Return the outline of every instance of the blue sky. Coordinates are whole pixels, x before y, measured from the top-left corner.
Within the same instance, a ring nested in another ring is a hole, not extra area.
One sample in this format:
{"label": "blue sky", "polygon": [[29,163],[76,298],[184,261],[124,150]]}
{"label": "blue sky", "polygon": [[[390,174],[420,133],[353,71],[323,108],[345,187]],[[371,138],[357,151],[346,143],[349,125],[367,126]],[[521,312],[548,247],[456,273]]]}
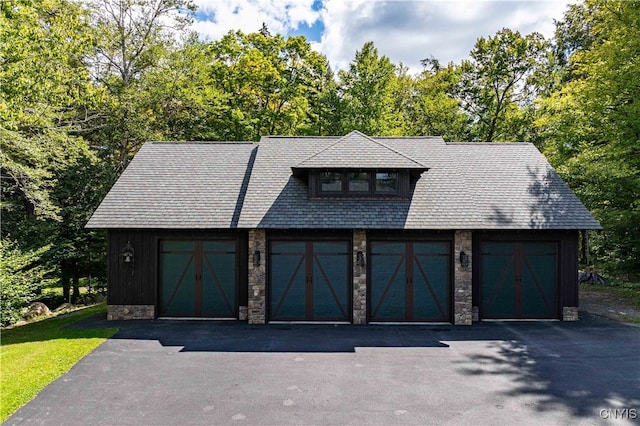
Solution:
{"label": "blue sky", "polygon": [[345,69],[365,42],[373,41],[381,55],[387,55],[395,64],[404,63],[414,74],[422,70],[419,60],[433,56],[443,63],[458,62],[467,57],[477,38],[491,36],[501,29],[507,27],[525,34],[536,31],[548,38],[553,36],[554,20],[561,20],[568,5],[579,0],[364,0],[194,0],[199,8],[196,18],[195,28],[204,39],[217,40],[230,30],[258,31],[264,21],[272,33],[306,36],[316,50],[326,55],[333,69]]}

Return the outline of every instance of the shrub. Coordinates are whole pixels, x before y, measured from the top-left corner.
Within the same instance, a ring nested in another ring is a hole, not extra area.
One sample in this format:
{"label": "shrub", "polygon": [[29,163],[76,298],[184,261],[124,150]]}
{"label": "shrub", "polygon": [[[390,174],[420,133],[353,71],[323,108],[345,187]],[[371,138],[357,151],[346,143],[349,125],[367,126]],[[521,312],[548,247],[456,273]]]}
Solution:
{"label": "shrub", "polygon": [[0,325],[5,326],[15,323],[20,319],[23,309],[33,301],[44,285],[52,281],[47,276],[51,271],[42,266],[37,264],[42,254],[49,250],[48,245],[35,251],[21,251],[16,244],[3,238],[0,242]]}

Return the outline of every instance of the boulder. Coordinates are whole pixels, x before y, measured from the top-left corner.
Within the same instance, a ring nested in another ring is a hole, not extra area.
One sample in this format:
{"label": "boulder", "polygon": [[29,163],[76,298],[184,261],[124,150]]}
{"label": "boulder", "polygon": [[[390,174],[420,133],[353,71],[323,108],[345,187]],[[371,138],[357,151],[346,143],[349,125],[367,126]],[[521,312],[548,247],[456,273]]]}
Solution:
{"label": "boulder", "polygon": [[33,319],[33,318],[44,315],[48,315],[50,312],[49,308],[45,304],[41,302],[33,302],[29,307],[23,317],[27,320]]}
{"label": "boulder", "polygon": [[64,303],[55,309],[54,312],[56,312],[56,313],[61,311],[73,309],[74,307],[74,305],[69,303]]}

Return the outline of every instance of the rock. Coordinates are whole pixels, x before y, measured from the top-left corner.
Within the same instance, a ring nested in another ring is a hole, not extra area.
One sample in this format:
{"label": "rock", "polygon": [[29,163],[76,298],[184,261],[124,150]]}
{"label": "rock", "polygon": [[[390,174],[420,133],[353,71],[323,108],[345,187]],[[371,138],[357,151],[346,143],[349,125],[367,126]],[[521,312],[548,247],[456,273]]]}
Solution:
{"label": "rock", "polygon": [[592,271],[587,272],[580,272],[578,278],[578,284],[594,284],[607,285],[611,283],[605,278],[597,273]]}
{"label": "rock", "polygon": [[29,320],[39,316],[46,315],[50,314],[50,310],[44,303],[40,302],[33,302],[29,307],[27,311],[23,316],[26,320]]}
{"label": "rock", "polygon": [[64,303],[55,309],[54,312],[56,312],[56,313],[64,310],[68,310],[74,308],[74,305],[69,303]]}

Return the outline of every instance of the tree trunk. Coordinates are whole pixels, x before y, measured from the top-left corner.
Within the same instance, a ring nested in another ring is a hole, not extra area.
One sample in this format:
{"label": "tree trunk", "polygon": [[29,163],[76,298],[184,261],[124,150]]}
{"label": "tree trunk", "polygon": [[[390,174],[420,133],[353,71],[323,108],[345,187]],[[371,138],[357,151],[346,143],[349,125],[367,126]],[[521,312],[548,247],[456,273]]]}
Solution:
{"label": "tree trunk", "polygon": [[73,289],[72,300],[74,304],[77,303],[80,297],[79,284],[79,275],[77,269],[77,267],[74,268],[73,279]]}
{"label": "tree trunk", "polygon": [[589,257],[588,236],[587,230],[580,230],[580,250],[581,258],[578,263],[582,263],[585,267],[590,267],[589,263],[590,261]]}
{"label": "tree trunk", "polygon": [[64,304],[70,301],[70,281],[69,277],[65,272],[63,268],[61,283],[62,283]]}

